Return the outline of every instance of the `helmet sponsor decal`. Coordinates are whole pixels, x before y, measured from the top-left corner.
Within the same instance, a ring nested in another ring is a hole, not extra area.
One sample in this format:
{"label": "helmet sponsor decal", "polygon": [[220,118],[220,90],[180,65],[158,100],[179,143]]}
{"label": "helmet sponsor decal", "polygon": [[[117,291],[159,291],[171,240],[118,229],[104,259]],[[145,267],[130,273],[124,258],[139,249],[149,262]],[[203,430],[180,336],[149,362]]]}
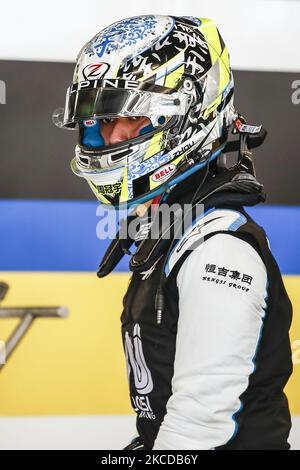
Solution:
{"label": "helmet sponsor decal", "polygon": [[107,195],[119,195],[121,192],[122,186],[121,182],[110,184],[97,185],[91,181],[91,182],[94,187],[100,194]]}
{"label": "helmet sponsor decal", "polygon": [[248,134],[258,134],[261,132],[262,126],[263,125],[257,126],[249,125],[242,123],[240,122],[242,121],[237,120],[236,123],[236,127],[237,127],[239,132],[241,133]]}
{"label": "helmet sponsor decal", "polygon": [[[183,145],[176,151],[173,153],[173,157],[176,158],[182,154],[182,153],[186,152],[192,148],[195,144],[195,141],[193,140],[189,140],[191,141],[188,141]],[[199,135],[201,131],[200,132],[195,135]]]}
{"label": "helmet sponsor decal", "polygon": [[134,327],[131,337],[127,331],[125,333],[125,350],[126,356],[127,368],[128,380],[132,373],[136,390],[142,395],[146,395],[150,393],[153,389],[153,382],[151,373],[148,367],[144,356],[140,325],[137,323]]}
{"label": "helmet sponsor decal", "polygon": [[87,119],[89,120],[84,120],[83,123],[85,127],[94,127],[97,123],[97,121],[93,119]]}
{"label": "helmet sponsor decal", "polygon": [[95,79],[97,80],[86,80],[75,83],[71,85],[70,89],[70,93],[76,92],[82,89],[88,89],[100,87],[102,88],[123,89],[138,89],[140,84],[139,82],[130,80],[116,79],[105,79],[101,80]]}
{"label": "helmet sponsor decal", "polygon": [[85,79],[88,80],[95,80],[99,79],[105,75],[105,73],[109,70],[110,66],[109,64],[103,62],[103,63],[90,64],[85,67],[84,68],[82,72]]}
{"label": "helmet sponsor decal", "polygon": [[173,174],[176,169],[176,165],[172,164],[167,164],[169,165],[166,165],[154,172],[154,173],[152,176],[152,180],[155,182],[162,182],[166,180]]}

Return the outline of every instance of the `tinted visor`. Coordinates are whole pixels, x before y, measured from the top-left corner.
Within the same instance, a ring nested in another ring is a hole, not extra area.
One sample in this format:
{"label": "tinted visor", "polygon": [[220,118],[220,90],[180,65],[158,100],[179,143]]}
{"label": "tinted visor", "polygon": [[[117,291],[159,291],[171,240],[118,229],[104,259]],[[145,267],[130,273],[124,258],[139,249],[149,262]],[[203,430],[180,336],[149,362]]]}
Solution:
{"label": "tinted visor", "polygon": [[176,116],[185,115],[188,109],[190,101],[190,97],[184,93],[178,92],[167,94],[141,90],[103,88],[99,87],[93,88],[84,88],[73,90],[71,86],[67,92],[63,126],[73,125],[82,119],[114,117],[165,116]]}

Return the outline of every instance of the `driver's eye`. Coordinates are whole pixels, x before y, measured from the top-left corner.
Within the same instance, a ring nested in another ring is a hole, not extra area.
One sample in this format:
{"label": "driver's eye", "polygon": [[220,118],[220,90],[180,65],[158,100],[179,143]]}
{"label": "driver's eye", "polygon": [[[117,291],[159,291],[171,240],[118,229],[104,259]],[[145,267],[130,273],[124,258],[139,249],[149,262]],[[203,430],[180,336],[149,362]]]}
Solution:
{"label": "driver's eye", "polygon": [[[101,121],[103,124],[108,124],[114,121],[119,118],[105,118],[101,119]],[[126,119],[128,119],[134,121],[140,119],[140,117],[138,116],[131,116]]]}
{"label": "driver's eye", "polygon": [[116,119],[114,118],[105,118],[100,121],[104,124],[108,124],[114,121]]}

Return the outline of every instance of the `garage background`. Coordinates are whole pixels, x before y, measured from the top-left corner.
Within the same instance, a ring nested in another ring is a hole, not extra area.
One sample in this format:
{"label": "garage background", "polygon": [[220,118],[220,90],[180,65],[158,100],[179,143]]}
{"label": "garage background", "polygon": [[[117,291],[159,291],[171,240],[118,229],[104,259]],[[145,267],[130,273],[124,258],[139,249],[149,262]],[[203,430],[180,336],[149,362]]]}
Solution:
{"label": "garage background", "polygon": [[[230,51],[236,86],[236,107],[252,124],[263,124],[269,132],[266,144],[254,153],[258,179],[264,183],[268,197],[266,203],[248,211],[266,230],[294,307],[294,320],[291,332],[291,339],[294,353],[294,374],[287,387],[294,423],[291,441],[294,448],[300,449],[300,255],[298,240],[300,232],[299,149],[299,128],[300,106],[297,102],[300,74],[299,30],[300,2],[296,0],[233,0],[187,1],[168,0],[163,3],[156,1],[116,1],[108,7],[98,0],[90,0],[87,5],[77,0],[40,4],[33,0],[2,5],[1,14],[4,19],[0,34],[0,80],[2,92],[0,110],[0,278],[9,283],[12,288],[3,305],[67,305],[71,313],[67,319],[37,320],[9,362],[0,372],[0,448],[66,449],[79,448],[118,449],[127,443],[134,431],[134,418],[131,413],[120,333],[120,318],[122,297],[128,282],[128,258],[124,259],[114,274],[103,280],[97,279],[95,272],[108,243],[96,238],[97,205],[87,185],[71,173],[70,164],[77,133],[61,131],[52,124],[51,116],[54,110],[64,104],[65,91],[71,80],[76,55],[84,43],[105,26],[124,17],[150,13],[201,16],[215,19]],[[0,319],[0,340],[5,340],[15,326],[16,321]]]}

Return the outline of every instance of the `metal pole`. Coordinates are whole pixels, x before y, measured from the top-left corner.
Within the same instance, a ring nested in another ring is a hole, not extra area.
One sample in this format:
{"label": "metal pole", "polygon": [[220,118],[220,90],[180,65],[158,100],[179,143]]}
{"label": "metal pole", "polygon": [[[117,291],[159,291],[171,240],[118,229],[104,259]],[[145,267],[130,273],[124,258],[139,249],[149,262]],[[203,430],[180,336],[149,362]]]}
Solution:
{"label": "metal pole", "polygon": [[0,307],[0,318],[10,318],[21,317],[25,316],[29,311],[31,315],[37,317],[58,317],[63,318],[69,315],[68,309],[65,307]]}
{"label": "metal pole", "polygon": [[31,313],[27,313],[19,324],[10,336],[6,343],[5,350],[6,348],[6,361],[7,361],[17,346],[19,342],[20,342],[27,332],[32,324],[35,318]]}
{"label": "metal pole", "polygon": [[[31,326],[33,322],[36,318],[62,318],[67,317],[69,313],[68,308],[64,307],[8,307],[4,308],[0,308],[0,318],[21,318],[20,322],[10,336],[5,345],[5,361],[7,361],[14,351]],[[0,371],[6,365],[4,364],[0,364]]]}

